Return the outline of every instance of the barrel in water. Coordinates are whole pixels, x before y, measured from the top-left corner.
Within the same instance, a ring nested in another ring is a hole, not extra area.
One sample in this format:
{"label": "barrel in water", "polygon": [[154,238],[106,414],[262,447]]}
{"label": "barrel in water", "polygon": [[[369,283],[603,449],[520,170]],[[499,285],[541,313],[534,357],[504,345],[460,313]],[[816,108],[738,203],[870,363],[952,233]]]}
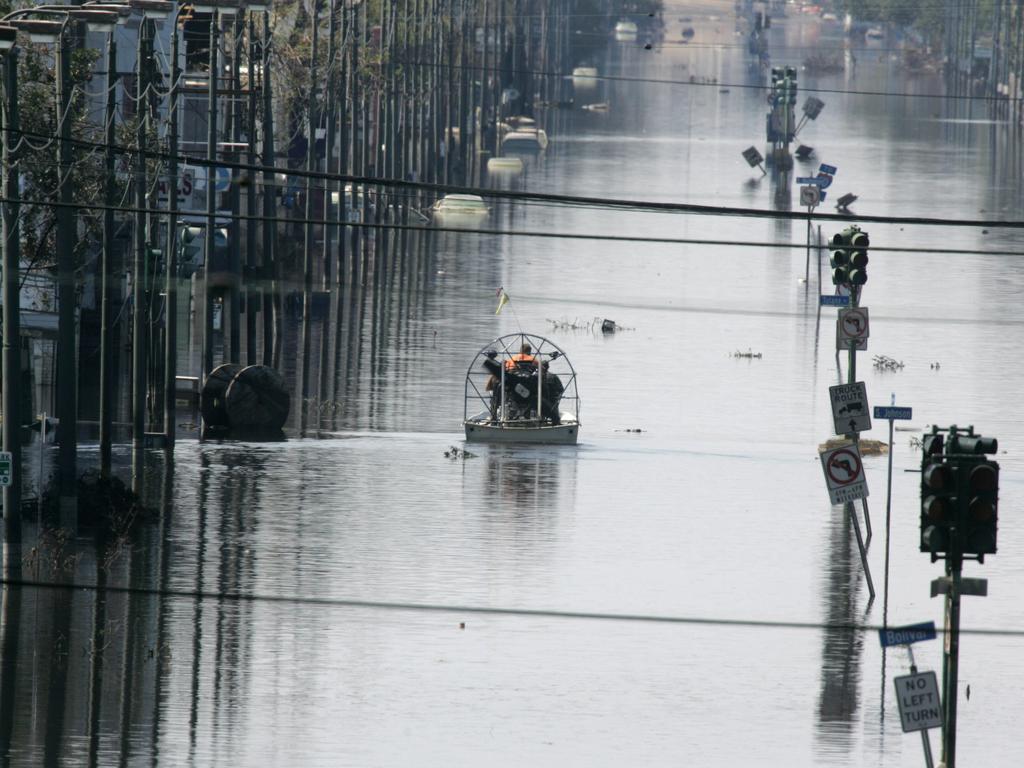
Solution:
{"label": "barrel in water", "polygon": [[227,389],[226,398],[226,407],[228,422],[232,428],[252,430],[281,430],[286,423],[290,408],[290,397],[282,377],[275,369],[261,365],[253,365],[243,369],[236,374]]}
{"label": "barrel in water", "polygon": [[260,365],[244,367],[231,363],[222,365],[213,370],[207,378],[200,393],[200,411],[206,427],[228,429],[249,432],[271,432],[281,430],[286,422],[290,408],[290,396],[283,379],[273,368]]}
{"label": "barrel in water", "polygon": [[209,375],[204,382],[200,395],[200,410],[204,424],[208,427],[219,427],[224,428],[230,426],[226,405],[226,399],[227,391],[233,378],[242,370],[243,366],[232,363],[228,363],[217,367]]}

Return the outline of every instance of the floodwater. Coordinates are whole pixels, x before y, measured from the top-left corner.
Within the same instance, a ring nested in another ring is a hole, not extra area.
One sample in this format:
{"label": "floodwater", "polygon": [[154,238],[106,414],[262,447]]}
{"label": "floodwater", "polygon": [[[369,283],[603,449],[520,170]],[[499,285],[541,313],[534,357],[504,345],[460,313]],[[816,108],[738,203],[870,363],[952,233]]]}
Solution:
{"label": "floodwater", "polygon": [[[835,351],[834,309],[818,310],[817,260],[805,261],[806,223],[534,205],[497,205],[491,225],[523,231],[771,243],[775,246],[665,244],[441,233],[387,286],[355,291],[343,387],[322,437],[274,443],[179,442],[170,476],[154,452],[148,486],[164,517],[130,541],[50,546],[27,576],[76,583],[80,590],[25,587],[5,591],[0,694],[0,765],[297,766],[745,765],[916,766],[922,762],[920,737],[902,733],[891,679],[910,669],[904,649],[881,652],[875,626],[933,621],[942,627],[942,602],[929,597],[929,582],[943,570],[918,551],[919,455],[909,442],[928,425],[970,424],[1000,441],[1002,519],[998,553],[964,574],[989,579],[989,597],[964,597],[957,754],[962,765],[1019,765],[1020,690],[1024,687],[1024,531],[1011,512],[1020,505],[1024,424],[1018,412],[1022,270],[1017,257],[984,253],[1019,247],[1011,229],[865,224],[874,245],[923,251],[873,253],[862,301],[870,310],[870,342],[856,364],[872,404],[911,405],[914,418],[895,432],[890,532],[886,517],[887,458],[866,458],[872,535],[868,559],[877,595],[871,602],[851,524],[828,500],[817,447],[834,434],[827,387],[846,378]],[[694,14],[694,42],[681,44],[679,14],[669,10],[666,45],[612,44],[599,72],[693,85],[616,80],[594,90],[610,111],[562,113],[547,156],[528,166],[521,188],[586,196],[799,210],[798,188],[746,166],[740,151],[763,143],[765,102],[725,4],[717,20]],[[935,92],[933,78],[905,75],[875,42],[844,74],[799,80],[819,87],[827,108],[799,136],[817,155],[793,175],[814,174],[820,161],[839,167],[830,194],[857,193],[857,214],[1005,220],[1015,219],[1023,196],[1012,126],[988,121],[977,104],[866,94]],[[573,360],[583,404],[579,447],[468,447],[461,432],[465,367],[483,344],[521,329],[551,337]],[[794,15],[773,25],[773,42],[795,46],[774,63],[798,63],[823,27]],[[921,669],[941,669],[941,639],[915,647]],[[874,369],[875,354],[904,362],[898,371]],[[622,327],[608,336],[592,325],[606,317]],[[888,440],[888,425],[876,423],[865,438]],[[499,285],[513,301],[495,316]],[[928,253],[929,248],[976,250],[973,254]],[[452,445],[474,455],[447,458]]]}

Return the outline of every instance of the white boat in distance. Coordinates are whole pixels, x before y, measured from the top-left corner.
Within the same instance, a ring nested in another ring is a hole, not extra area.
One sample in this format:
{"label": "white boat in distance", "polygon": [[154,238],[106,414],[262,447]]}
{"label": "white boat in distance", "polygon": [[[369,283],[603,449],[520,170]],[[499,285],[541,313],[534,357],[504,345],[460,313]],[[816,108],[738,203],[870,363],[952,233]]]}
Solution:
{"label": "white boat in distance", "polygon": [[489,217],[489,209],[481,196],[466,194],[449,194],[434,203],[431,209],[431,220],[440,226],[453,227],[463,227],[467,228],[477,226]]}
{"label": "white boat in distance", "polygon": [[534,334],[520,332],[503,336],[484,346],[475,356],[467,372],[465,386],[464,425],[467,442],[522,443],[574,445],[578,439],[580,406],[575,371],[564,352],[548,339]]}

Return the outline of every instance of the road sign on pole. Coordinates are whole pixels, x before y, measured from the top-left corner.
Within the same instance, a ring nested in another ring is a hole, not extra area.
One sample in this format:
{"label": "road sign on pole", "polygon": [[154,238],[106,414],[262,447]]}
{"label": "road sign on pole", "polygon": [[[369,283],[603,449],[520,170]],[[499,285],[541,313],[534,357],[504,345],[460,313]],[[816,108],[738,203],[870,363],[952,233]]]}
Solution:
{"label": "road sign on pole", "polygon": [[12,467],[13,457],[11,452],[2,451],[0,454],[0,488],[12,485]]}
{"label": "road sign on pole", "polygon": [[852,307],[840,309],[837,321],[837,350],[850,350],[852,343],[856,350],[866,350],[869,333],[868,310],[864,307]]}
{"label": "road sign on pole", "polygon": [[912,407],[882,406],[874,406],[873,413],[874,418],[885,420],[908,420],[912,419]]}
{"label": "road sign on pole", "polygon": [[909,732],[942,726],[942,710],[938,690],[937,679],[933,670],[894,678],[903,731]]}
{"label": "road sign on pole", "polygon": [[854,443],[840,447],[826,450],[819,454],[832,505],[845,503],[860,498],[864,498],[869,495],[858,446]]}
{"label": "road sign on pole", "polygon": [[881,647],[890,647],[900,645],[908,645],[916,642],[935,639],[937,635],[934,620],[917,624],[882,629],[878,630]]}
{"label": "road sign on pole", "polygon": [[845,307],[849,306],[850,300],[850,295],[843,295],[831,294],[829,295],[820,295],[820,306],[826,306]]}
{"label": "road sign on pole", "polygon": [[866,392],[866,386],[864,382],[857,382],[850,384],[833,386],[829,388],[836,434],[849,434],[871,430],[871,423]]}

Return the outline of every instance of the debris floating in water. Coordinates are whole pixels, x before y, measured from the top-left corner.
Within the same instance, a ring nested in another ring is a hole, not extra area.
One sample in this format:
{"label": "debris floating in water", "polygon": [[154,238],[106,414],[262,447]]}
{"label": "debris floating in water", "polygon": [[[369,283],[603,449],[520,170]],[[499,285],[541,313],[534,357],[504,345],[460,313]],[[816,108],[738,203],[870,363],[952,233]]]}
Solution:
{"label": "debris floating in water", "polygon": [[737,351],[733,352],[731,356],[737,358],[759,359],[763,357],[761,352],[753,352],[750,348],[745,352]]}
{"label": "debris floating in water", "polygon": [[615,430],[619,432],[636,433],[642,433],[644,430],[640,428],[624,428],[626,429]]}
{"label": "debris floating in water", "polygon": [[634,330],[636,329],[624,326],[610,319],[596,317],[588,321],[581,320],[577,318],[570,320],[564,318],[559,320],[548,318],[547,322],[557,329],[562,330],[571,330],[595,332],[599,331],[603,333],[608,334],[626,330]]}
{"label": "debris floating in water", "polygon": [[461,449],[454,445],[444,452],[445,457],[453,460],[460,459],[466,459],[476,457],[476,454]]}
{"label": "debris floating in water", "polygon": [[904,363],[884,355],[877,355],[873,357],[873,364],[876,369],[881,370],[902,370],[904,367]]}

